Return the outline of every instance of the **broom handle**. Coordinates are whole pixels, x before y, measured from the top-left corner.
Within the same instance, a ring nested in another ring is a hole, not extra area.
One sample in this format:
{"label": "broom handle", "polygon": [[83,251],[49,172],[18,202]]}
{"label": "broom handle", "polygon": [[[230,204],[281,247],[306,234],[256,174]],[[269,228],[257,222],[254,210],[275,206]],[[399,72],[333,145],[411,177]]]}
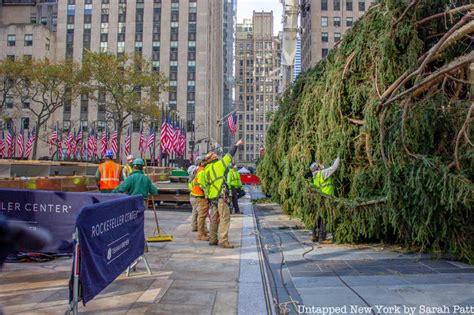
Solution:
{"label": "broom handle", "polygon": [[157,216],[156,211],[155,203],[154,199],[154,195],[152,193],[151,197],[152,199],[153,211],[155,220],[158,234],[160,234],[160,229]]}

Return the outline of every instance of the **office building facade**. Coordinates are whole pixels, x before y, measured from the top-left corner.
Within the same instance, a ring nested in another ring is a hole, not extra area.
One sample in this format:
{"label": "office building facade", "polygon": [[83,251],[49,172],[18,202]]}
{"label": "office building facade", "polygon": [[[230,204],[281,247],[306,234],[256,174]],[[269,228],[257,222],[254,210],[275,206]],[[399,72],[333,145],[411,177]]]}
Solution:
{"label": "office building facade", "polygon": [[[231,103],[231,97],[224,98],[224,87],[231,91],[233,37],[228,35],[232,31],[235,12],[235,0],[218,1],[208,0],[62,0],[55,3],[50,1],[22,1],[4,0],[4,4],[0,7],[3,25],[0,29],[0,40],[6,44],[10,35],[15,34],[17,40],[31,34],[33,46],[48,37],[50,50],[45,52],[47,45],[43,44],[43,49],[26,47],[21,51],[16,48],[15,55],[29,55],[38,59],[46,57],[60,62],[68,60],[81,64],[86,50],[116,54],[140,54],[152,62],[153,70],[163,72],[168,79],[170,91],[163,93],[159,104],[179,112],[180,118],[185,121],[188,133],[187,158],[191,153],[191,148],[199,148],[200,153],[222,145],[222,125],[218,123],[224,113],[223,102]],[[106,125],[113,130],[113,126],[107,123],[102,97],[98,92],[92,97],[84,95],[56,111],[48,124],[46,132],[58,123],[63,130],[82,127],[86,130],[90,127],[102,130]],[[133,126],[132,151],[137,154],[138,131],[142,125],[131,117],[130,122]],[[6,45],[0,45],[0,59],[12,55],[14,49]],[[192,141],[200,141],[202,145],[194,147]],[[46,153],[40,151],[39,156]]]}
{"label": "office building facade", "polygon": [[280,81],[279,70],[281,59],[281,44],[279,38],[273,35],[273,12],[254,12],[252,20],[246,19],[241,23],[237,24],[236,33],[235,76],[235,100],[238,113],[239,136],[245,140],[244,146],[240,147],[236,157],[238,162],[254,163],[258,158],[265,142],[265,135],[270,123],[267,113],[277,110],[277,101],[278,89]]}
{"label": "office building facade", "polygon": [[374,1],[364,0],[301,0],[300,7],[300,25],[302,29],[301,42],[301,64],[302,72],[314,66],[322,59],[326,57],[330,50],[334,45],[340,41],[344,33],[352,27],[353,23],[365,13]]}
{"label": "office building facade", "polygon": [[[57,48],[56,53],[58,59],[72,60],[81,64],[85,50],[118,54],[140,54],[151,61],[154,70],[163,72],[169,79],[170,92],[163,94],[160,103],[173,110],[177,110],[181,118],[186,120],[188,132],[188,156],[193,141],[205,139],[207,146],[199,148],[203,153],[210,147],[218,146],[222,143],[221,128],[217,122],[224,112],[222,108],[224,72],[223,59],[223,4],[217,1],[207,0],[115,0],[67,0],[58,2]],[[66,106],[58,119],[62,121],[64,128],[68,128],[74,121],[80,121],[84,125],[91,125],[87,122],[96,122],[96,127],[101,128],[106,125],[104,108],[100,102],[96,102],[83,95],[79,101],[81,106]],[[130,122],[133,126],[134,134],[131,143],[136,143],[140,127],[140,122],[132,118]]]}

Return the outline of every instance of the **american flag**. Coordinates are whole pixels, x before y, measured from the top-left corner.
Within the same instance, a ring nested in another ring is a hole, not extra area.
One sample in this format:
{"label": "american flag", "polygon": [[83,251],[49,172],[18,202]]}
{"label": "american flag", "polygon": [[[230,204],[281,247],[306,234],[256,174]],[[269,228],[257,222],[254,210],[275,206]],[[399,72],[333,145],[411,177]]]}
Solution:
{"label": "american flag", "polygon": [[63,153],[62,149],[63,145],[62,135],[61,134],[58,138],[57,145],[57,149],[58,159],[61,159],[63,157]]}
{"label": "american flag", "polygon": [[71,153],[74,158],[76,155],[77,146],[76,137],[76,131],[74,127],[74,131],[72,137],[70,147],[71,145]]}
{"label": "american flag", "polygon": [[100,149],[101,157],[103,157],[104,156],[107,150],[107,131],[106,129],[102,131],[101,142],[101,151]]}
{"label": "american flag", "polygon": [[73,136],[70,129],[69,128],[68,133],[66,139],[66,144],[65,142],[66,150],[66,156],[69,157],[71,155],[72,151],[72,146]]}
{"label": "american flag", "polygon": [[80,129],[79,129],[75,139],[76,139],[76,147],[78,148],[77,151],[79,153],[80,157],[82,157],[84,152],[82,140],[82,126],[80,126]]}
{"label": "american flag", "polygon": [[177,126],[176,125],[174,132],[172,140],[172,152],[173,150],[175,154],[179,154],[179,141],[181,132],[179,127]]}
{"label": "american flag", "polygon": [[229,129],[232,135],[236,135],[235,134],[237,131],[237,115],[235,111],[230,115],[229,115],[227,119],[229,127]]}
{"label": "american flag", "polygon": [[145,151],[145,141],[143,132],[143,128],[141,128],[140,131],[139,143],[138,144],[138,149],[141,153],[143,156],[143,152]]}
{"label": "american flag", "polygon": [[36,138],[36,134],[35,129],[34,127],[32,133],[28,135],[28,138],[26,142],[25,155],[26,158],[29,159],[29,157],[32,151],[34,142]]}
{"label": "american flag", "polygon": [[128,128],[127,135],[125,139],[125,155],[128,156],[131,152],[131,142],[130,125]]}
{"label": "american flag", "polygon": [[168,122],[167,119],[163,120],[160,130],[160,148],[162,152],[167,153],[168,153],[169,148],[170,132],[171,127],[172,126],[168,125]]}
{"label": "american flag", "polygon": [[6,143],[8,147],[7,152],[7,156],[9,157],[13,156],[11,154],[13,150],[12,151],[13,135],[11,129],[9,129],[7,134]]}
{"label": "american flag", "polygon": [[23,128],[21,128],[17,137],[18,153],[18,157],[23,158],[23,149],[24,151],[23,142],[23,135],[24,131]]}
{"label": "american flag", "polygon": [[146,146],[144,151],[145,151],[149,148],[150,148],[154,141],[155,137],[155,129],[153,125],[150,129],[150,133],[147,139]]}
{"label": "american flag", "polygon": [[4,132],[2,129],[2,136],[0,140],[0,155],[3,159],[5,156],[5,141]]}
{"label": "american flag", "polygon": [[88,135],[88,149],[87,147],[88,157],[90,159],[92,159],[94,154],[96,154],[96,150],[97,148],[98,147],[94,146],[95,140],[95,136],[94,131],[91,127],[89,134]]}
{"label": "american flag", "polygon": [[115,157],[118,151],[117,140],[117,130],[116,130],[112,133],[111,140],[111,149],[114,155]]}
{"label": "american flag", "polygon": [[181,129],[181,132],[179,140],[179,154],[182,155],[185,153],[186,147],[186,137],[185,130],[183,129]]}
{"label": "american flag", "polygon": [[51,135],[49,143],[49,155],[51,155],[53,151],[55,142],[56,142],[58,136],[56,127],[55,126]]}

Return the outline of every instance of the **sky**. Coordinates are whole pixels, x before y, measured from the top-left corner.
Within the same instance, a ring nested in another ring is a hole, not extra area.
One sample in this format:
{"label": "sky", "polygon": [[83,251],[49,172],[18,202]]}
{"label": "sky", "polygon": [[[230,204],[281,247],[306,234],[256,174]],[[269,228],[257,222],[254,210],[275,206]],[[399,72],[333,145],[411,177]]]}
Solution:
{"label": "sky", "polygon": [[273,10],[274,22],[274,35],[277,35],[278,31],[282,30],[281,18],[282,14],[282,5],[279,0],[237,0],[237,23],[241,23],[244,18],[252,18],[252,11],[269,11]]}

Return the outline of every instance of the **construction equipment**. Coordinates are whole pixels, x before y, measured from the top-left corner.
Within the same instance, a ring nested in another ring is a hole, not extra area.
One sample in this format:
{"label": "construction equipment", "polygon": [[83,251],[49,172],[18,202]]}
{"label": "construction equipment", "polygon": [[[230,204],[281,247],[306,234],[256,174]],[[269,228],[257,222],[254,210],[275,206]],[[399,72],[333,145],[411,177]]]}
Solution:
{"label": "construction equipment", "polygon": [[153,210],[156,226],[156,228],[154,232],[154,236],[147,238],[147,242],[165,242],[174,240],[172,235],[161,235],[161,232],[157,216],[155,202],[153,194],[151,197],[152,199]]}

